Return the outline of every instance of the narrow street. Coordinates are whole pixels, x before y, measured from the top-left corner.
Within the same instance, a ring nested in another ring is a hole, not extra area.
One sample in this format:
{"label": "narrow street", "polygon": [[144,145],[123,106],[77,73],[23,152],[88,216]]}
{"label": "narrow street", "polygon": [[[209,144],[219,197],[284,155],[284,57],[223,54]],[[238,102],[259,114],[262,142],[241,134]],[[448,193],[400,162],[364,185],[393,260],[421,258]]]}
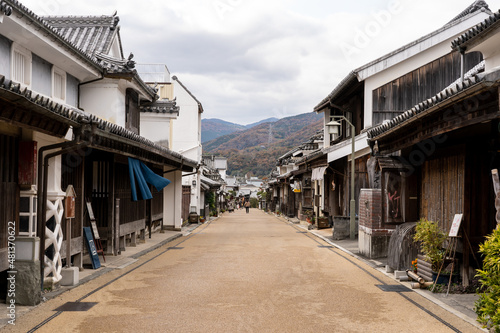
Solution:
{"label": "narrow street", "polygon": [[[199,227],[190,235],[179,239],[142,257],[133,265],[110,272],[44,303],[18,319],[15,327],[8,325],[2,331],[73,332],[367,332],[474,332],[479,330],[409,290],[383,291],[389,286],[400,285],[378,271],[313,236],[302,229],[256,209],[251,209],[248,215],[241,209]],[[76,302],[91,306],[87,311],[54,311],[67,302]]]}

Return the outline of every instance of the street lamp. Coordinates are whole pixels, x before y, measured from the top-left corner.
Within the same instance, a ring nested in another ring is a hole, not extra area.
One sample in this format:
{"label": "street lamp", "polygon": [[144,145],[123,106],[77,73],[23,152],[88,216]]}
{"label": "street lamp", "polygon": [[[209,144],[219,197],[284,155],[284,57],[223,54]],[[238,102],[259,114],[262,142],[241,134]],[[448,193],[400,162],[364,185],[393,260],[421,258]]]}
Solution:
{"label": "street lamp", "polygon": [[340,131],[339,130],[341,124],[335,120],[345,120],[347,124],[351,126],[352,147],[351,162],[351,190],[350,213],[350,238],[351,240],[355,239],[355,199],[354,195],[355,187],[355,128],[353,124],[344,116],[330,116],[333,120],[326,124],[328,128],[330,134],[338,135]]}

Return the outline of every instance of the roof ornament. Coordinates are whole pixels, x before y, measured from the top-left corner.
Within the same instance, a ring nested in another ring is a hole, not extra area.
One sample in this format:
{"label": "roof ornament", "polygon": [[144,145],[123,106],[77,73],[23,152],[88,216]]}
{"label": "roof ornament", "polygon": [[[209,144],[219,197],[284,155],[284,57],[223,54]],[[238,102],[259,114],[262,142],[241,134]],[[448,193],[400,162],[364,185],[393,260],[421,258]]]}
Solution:
{"label": "roof ornament", "polygon": [[6,16],[10,16],[12,13],[12,7],[5,2],[3,1],[1,1],[0,4],[0,12],[3,12]]}
{"label": "roof ornament", "polygon": [[116,9],[112,16],[113,20],[112,23],[112,27],[111,25],[110,30],[115,30],[120,20],[118,16],[117,17],[117,12]]}
{"label": "roof ornament", "polygon": [[130,70],[130,69],[134,69],[135,67],[135,63],[137,63],[133,60],[132,60],[134,56],[132,52],[131,52],[129,56],[125,65],[126,68]]}

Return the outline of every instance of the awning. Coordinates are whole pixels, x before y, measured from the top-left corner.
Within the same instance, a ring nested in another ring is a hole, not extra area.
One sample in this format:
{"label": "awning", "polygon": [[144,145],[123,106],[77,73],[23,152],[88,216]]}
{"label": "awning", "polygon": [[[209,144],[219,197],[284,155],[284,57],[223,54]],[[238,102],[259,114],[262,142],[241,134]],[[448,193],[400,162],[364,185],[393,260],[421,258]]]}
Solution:
{"label": "awning", "polygon": [[325,167],[320,167],[312,169],[312,175],[311,179],[312,181],[319,180],[323,180],[324,175],[325,171],[328,167],[329,166],[323,166]]}
{"label": "awning", "polygon": [[128,157],[129,168],[129,172],[131,184],[132,200],[137,202],[138,198],[137,195],[136,182],[140,192],[142,199],[140,200],[145,200],[152,199],[152,195],[150,190],[147,184],[153,185],[159,191],[171,183],[169,180],[156,174],[143,163],[141,161]]}

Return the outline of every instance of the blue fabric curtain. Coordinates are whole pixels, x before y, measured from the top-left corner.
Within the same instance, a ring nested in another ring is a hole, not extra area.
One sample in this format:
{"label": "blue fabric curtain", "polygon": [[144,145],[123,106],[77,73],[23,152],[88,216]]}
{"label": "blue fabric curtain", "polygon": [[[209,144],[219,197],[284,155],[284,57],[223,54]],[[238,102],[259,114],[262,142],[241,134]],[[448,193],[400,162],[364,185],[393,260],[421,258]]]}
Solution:
{"label": "blue fabric curtain", "polygon": [[169,180],[156,174],[143,163],[141,161],[128,157],[129,168],[129,172],[131,184],[132,200],[137,201],[138,200],[136,183],[139,190],[141,196],[141,200],[152,199],[152,195],[147,184],[151,184],[159,191],[171,183]]}

